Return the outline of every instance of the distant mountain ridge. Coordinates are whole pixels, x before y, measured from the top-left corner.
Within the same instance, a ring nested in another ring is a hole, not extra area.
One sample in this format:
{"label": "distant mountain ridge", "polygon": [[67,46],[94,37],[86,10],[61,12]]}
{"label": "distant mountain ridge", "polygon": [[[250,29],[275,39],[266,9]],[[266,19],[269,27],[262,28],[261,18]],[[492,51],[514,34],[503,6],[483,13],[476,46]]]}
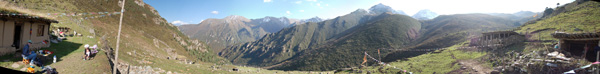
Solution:
{"label": "distant mountain ridge", "polygon": [[324,21],[320,18],[316,17],[304,20],[293,19],[285,17],[273,17],[269,16],[262,18],[252,19],[248,19],[245,17],[237,15],[232,15],[226,17],[222,19],[207,19],[202,22],[198,24],[192,24],[182,25],[178,26],[182,32],[186,35],[190,36],[190,38],[195,38],[207,42],[207,43],[215,53],[219,51],[227,46],[239,43],[243,43],[256,40],[262,38],[265,34],[277,32],[284,28],[295,26],[295,25],[308,22],[317,22]]}
{"label": "distant mountain ridge", "polygon": [[312,17],[314,18],[304,19],[306,20],[301,20],[300,23],[313,22],[320,22],[324,20],[318,17]]}
{"label": "distant mountain ridge", "polygon": [[397,14],[408,15],[403,12],[404,11],[399,10],[395,10],[393,9],[389,6],[385,5],[381,3],[380,3],[376,5],[375,5],[370,8],[369,9],[370,13],[373,14],[380,14],[388,12],[390,12],[394,14]]}
{"label": "distant mountain ridge", "polygon": [[510,14],[506,13],[485,13],[493,16],[503,17],[502,18],[510,19],[514,21],[518,21],[517,22],[519,25],[521,24],[524,24],[529,21],[535,19],[540,18],[544,15],[543,14],[538,12],[539,13],[528,11],[521,11],[514,13]]}

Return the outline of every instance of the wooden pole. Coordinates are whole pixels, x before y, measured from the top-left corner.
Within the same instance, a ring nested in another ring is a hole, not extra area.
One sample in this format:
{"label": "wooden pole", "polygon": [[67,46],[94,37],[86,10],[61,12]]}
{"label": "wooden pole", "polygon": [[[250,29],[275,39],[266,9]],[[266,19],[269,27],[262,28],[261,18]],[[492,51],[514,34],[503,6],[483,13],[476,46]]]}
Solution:
{"label": "wooden pole", "polygon": [[119,24],[119,28],[118,33],[116,47],[116,51],[113,52],[115,52],[114,56],[115,54],[114,58],[115,56],[113,63],[113,74],[116,74],[117,73],[117,69],[116,69],[118,61],[117,62],[118,58],[118,52],[119,48],[120,44],[119,46],[121,32],[122,24],[123,17],[124,13],[124,9],[125,5],[124,7],[126,1],[124,0],[123,0],[121,12]]}

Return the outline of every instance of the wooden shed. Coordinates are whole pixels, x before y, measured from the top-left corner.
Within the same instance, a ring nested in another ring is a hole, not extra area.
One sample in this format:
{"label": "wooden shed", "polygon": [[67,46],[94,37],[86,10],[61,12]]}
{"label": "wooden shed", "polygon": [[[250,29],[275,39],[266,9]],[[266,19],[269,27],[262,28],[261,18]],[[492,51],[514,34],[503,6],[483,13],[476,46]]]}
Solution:
{"label": "wooden shed", "polygon": [[25,13],[14,10],[2,8],[0,8],[0,55],[3,55],[16,52],[17,50],[22,49],[29,40],[30,40],[35,44],[30,48],[34,48],[49,47],[47,46],[40,45],[36,46],[34,45],[36,44],[46,44],[41,42],[45,41],[49,41],[50,36],[49,35],[49,28],[52,22],[53,23],[58,23],[58,21],[39,16]]}
{"label": "wooden shed", "polygon": [[[596,59],[596,55],[597,53],[592,50],[599,45],[598,44],[598,43],[600,39],[600,33],[596,32],[597,33],[571,33],[559,32],[551,33],[552,37],[559,39],[559,45],[560,45],[559,49],[562,50],[569,52],[571,55],[572,56],[581,57],[585,57],[586,60],[591,61],[595,61]],[[582,55],[584,54],[585,47],[588,47],[588,50],[586,55]]]}

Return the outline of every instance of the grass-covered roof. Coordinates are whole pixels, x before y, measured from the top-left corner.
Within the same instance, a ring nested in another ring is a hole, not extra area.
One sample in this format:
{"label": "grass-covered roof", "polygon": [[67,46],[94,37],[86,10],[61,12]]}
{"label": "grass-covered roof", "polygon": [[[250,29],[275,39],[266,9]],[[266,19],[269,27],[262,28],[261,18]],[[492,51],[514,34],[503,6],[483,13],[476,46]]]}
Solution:
{"label": "grass-covered roof", "polygon": [[0,8],[0,18],[5,19],[23,20],[30,21],[48,22],[49,23],[58,23],[58,21],[53,19],[48,18],[38,15],[25,12],[19,11],[14,9],[4,8]]}

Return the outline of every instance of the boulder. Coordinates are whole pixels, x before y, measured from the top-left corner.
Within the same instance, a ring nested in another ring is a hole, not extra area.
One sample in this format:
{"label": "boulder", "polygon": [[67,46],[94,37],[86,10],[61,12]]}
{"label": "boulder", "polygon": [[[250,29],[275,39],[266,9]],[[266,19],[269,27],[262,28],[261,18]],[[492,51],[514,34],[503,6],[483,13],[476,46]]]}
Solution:
{"label": "boulder", "polygon": [[234,71],[238,71],[240,69],[235,68],[231,69]]}

